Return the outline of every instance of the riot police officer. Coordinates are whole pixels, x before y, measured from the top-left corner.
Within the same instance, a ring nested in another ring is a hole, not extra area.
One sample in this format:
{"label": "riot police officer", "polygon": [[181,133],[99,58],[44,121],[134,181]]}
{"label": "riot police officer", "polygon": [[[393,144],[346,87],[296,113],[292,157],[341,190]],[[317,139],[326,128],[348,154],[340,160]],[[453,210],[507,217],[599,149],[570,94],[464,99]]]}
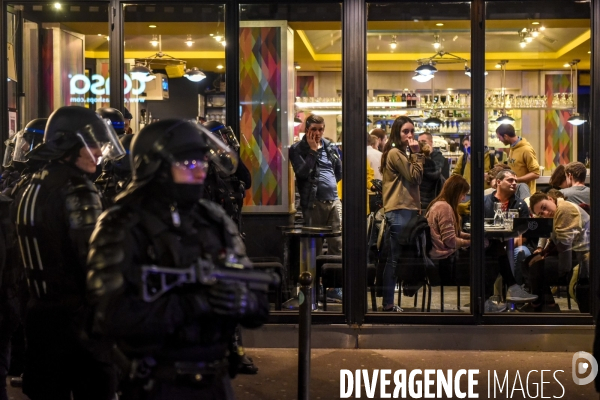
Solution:
{"label": "riot police officer", "polygon": [[[205,186],[206,198],[221,205],[238,226],[241,233],[242,231],[241,216],[245,191],[251,187],[252,182],[250,173],[243,163],[239,163],[238,167],[234,174],[228,174],[219,169],[217,165],[210,164]],[[221,122],[215,121],[208,121],[203,125],[224,142],[230,149],[237,153],[240,147],[239,143],[231,127],[224,126]]]}
{"label": "riot police officer", "polygon": [[[250,189],[252,183],[250,172],[243,163],[239,163],[236,171],[232,174],[227,174],[218,167],[218,165],[210,164],[205,182],[205,198],[220,204],[236,224],[243,239],[242,210],[245,190]],[[239,151],[240,145],[232,129],[218,121],[209,121],[202,124],[220,139],[233,151],[237,154]],[[252,358],[248,357],[243,346],[243,341],[241,331],[238,326],[234,335],[233,342],[233,349],[242,357],[237,372],[247,374],[256,374],[258,369]]]}
{"label": "riot police officer", "polygon": [[94,181],[102,196],[102,199],[105,209],[114,204],[114,199],[116,195],[123,191],[132,179],[131,163],[129,155],[130,147],[133,135],[123,135],[119,140],[126,152],[125,156],[118,160],[108,160],[103,162],[102,171],[101,175]]}
{"label": "riot police officer", "polygon": [[30,294],[25,321],[25,332],[27,341],[25,370],[23,377],[23,391],[32,399],[94,399],[105,400],[113,397],[116,389],[114,371],[109,359],[99,361],[95,358],[108,353],[99,342],[81,341],[80,329],[85,323],[85,264],[89,238],[101,209],[100,199],[95,187],[85,174],[94,174],[100,157],[111,158],[123,157],[124,151],[112,127],[94,112],[83,107],[67,106],[55,110],[48,120],[43,142],[27,154],[29,158],[49,161],[48,165],[33,175],[19,202],[16,218],[17,233]]}
{"label": "riot police officer", "polygon": [[269,307],[265,288],[258,289],[237,279],[220,279],[213,281],[199,271],[237,271],[238,278],[257,276],[258,272],[247,270],[250,265],[245,253],[245,249],[235,225],[220,206],[201,198],[209,158],[225,171],[233,172],[236,160],[224,145],[202,126],[182,120],[166,119],[147,126],[134,136],[131,148],[133,179],[127,189],[117,196],[117,205],[102,215],[93,234],[88,262],[88,294],[94,305],[93,333],[115,338],[119,349],[125,354],[120,364],[125,376],[131,378],[123,387],[123,398],[142,399],[233,399],[227,359],[236,355],[228,352],[231,337],[237,324],[256,328],[266,322]]}
{"label": "riot police officer", "polygon": [[126,128],[125,119],[123,113],[117,109],[109,107],[104,107],[96,110],[96,113],[106,120],[110,121],[111,125],[120,138],[121,136],[126,134]]}

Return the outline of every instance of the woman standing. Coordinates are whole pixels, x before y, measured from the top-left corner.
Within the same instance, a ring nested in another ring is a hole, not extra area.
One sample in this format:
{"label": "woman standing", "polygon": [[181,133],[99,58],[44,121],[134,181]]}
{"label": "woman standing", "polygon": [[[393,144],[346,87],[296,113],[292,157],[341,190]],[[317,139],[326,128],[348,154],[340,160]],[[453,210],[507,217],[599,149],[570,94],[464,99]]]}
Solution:
{"label": "woman standing", "polygon": [[405,116],[401,116],[394,121],[389,140],[386,144],[382,155],[381,170],[383,178],[383,199],[386,223],[389,227],[390,252],[383,273],[383,311],[402,311],[399,307],[394,305],[394,291],[396,283],[395,271],[401,255],[401,247],[399,239],[403,229],[408,223],[421,209],[419,188],[423,175],[423,165],[425,157],[418,142],[414,138],[414,125],[411,119]]}

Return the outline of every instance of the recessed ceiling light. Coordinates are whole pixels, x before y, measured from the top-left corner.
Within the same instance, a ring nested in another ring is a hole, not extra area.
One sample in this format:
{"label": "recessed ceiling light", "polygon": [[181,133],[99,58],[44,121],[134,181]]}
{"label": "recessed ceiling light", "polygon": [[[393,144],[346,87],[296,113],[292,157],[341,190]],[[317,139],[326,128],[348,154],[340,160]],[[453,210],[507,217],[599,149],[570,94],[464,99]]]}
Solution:
{"label": "recessed ceiling light", "polygon": [[155,28],[158,26],[154,25],[149,25],[149,28]]}
{"label": "recessed ceiling light", "polygon": [[219,69],[219,70],[224,68],[223,65],[219,65],[221,64],[217,65],[217,67],[215,68]]}
{"label": "recessed ceiling light", "polygon": [[539,22],[535,21],[531,23],[534,25],[538,25],[541,23]]}
{"label": "recessed ceiling light", "polygon": [[436,23],[436,26],[444,26],[444,24],[442,23]]}
{"label": "recessed ceiling light", "polygon": [[588,51],[588,54],[591,54],[591,51]]}
{"label": "recessed ceiling light", "polygon": [[501,63],[500,65],[499,63],[495,65],[495,68],[501,68]]}
{"label": "recessed ceiling light", "polygon": [[54,8],[57,9],[61,9],[61,4],[59,2],[55,2],[57,3],[54,3]]}
{"label": "recessed ceiling light", "polygon": [[102,36],[102,34],[97,34],[98,36]]}
{"label": "recessed ceiling light", "polygon": [[569,63],[566,63],[562,66],[566,68],[570,67],[570,64]]}

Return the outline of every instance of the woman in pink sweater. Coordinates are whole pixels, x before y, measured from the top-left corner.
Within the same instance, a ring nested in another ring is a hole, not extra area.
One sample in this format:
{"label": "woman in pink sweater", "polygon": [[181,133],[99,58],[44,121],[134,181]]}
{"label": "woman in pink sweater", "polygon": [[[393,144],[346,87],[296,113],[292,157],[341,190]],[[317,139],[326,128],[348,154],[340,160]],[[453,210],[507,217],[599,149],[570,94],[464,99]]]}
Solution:
{"label": "woman in pink sweater", "polygon": [[440,193],[430,204],[426,212],[426,217],[429,223],[431,229],[432,249],[429,256],[433,259],[446,259],[455,253],[458,249],[470,246],[470,235],[461,231],[461,218],[457,211],[458,204],[463,200],[470,189],[468,182],[461,175],[452,175],[445,183]]}

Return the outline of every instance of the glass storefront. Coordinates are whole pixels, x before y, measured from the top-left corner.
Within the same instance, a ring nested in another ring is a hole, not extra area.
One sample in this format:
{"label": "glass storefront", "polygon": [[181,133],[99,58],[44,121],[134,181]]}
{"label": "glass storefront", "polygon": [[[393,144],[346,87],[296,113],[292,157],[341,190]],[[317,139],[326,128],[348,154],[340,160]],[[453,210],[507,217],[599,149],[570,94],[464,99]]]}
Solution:
{"label": "glass storefront", "polygon": [[[119,13],[113,14],[107,2],[23,3],[2,1],[7,24],[2,34],[8,44],[1,77],[3,141],[37,117],[46,117],[59,106],[74,105],[95,109],[112,106],[130,114],[131,134],[158,119],[173,118],[234,124],[240,144],[240,159],[252,176],[252,185],[244,189],[242,225],[249,256],[264,267],[274,263],[282,277],[282,288],[271,296],[274,323],[297,320],[297,277],[303,269],[315,273],[313,322],[320,323],[527,323],[590,324],[594,309],[592,232],[590,225],[594,137],[590,121],[592,84],[591,3],[570,0],[545,2],[533,1],[414,2],[224,3],[122,2]],[[123,60],[123,103],[110,90],[112,53],[110,40],[120,37],[111,15],[122,15]],[[365,90],[347,81],[354,71],[364,71]],[[347,44],[348,37],[364,46],[365,63]],[[485,20],[478,31],[473,21],[476,7],[484,9]],[[408,224],[426,224],[408,235]]]}

